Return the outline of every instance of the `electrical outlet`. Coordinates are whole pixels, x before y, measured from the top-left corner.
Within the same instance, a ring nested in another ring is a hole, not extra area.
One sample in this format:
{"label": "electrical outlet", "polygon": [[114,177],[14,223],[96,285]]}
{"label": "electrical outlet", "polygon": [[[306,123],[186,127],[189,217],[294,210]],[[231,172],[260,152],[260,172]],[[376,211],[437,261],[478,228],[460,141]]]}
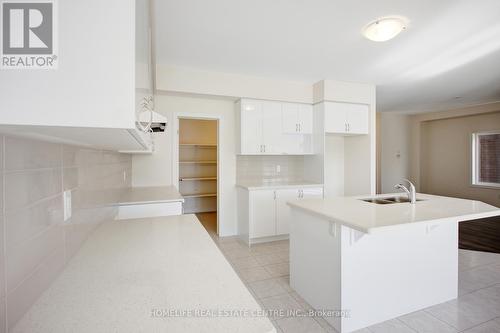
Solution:
{"label": "electrical outlet", "polygon": [[123,171],[123,181],[126,182],[127,180],[127,175],[126,171]]}
{"label": "electrical outlet", "polygon": [[72,199],[71,190],[66,190],[68,191],[64,191],[63,196],[63,211],[64,221],[68,221],[71,218],[72,214]]}
{"label": "electrical outlet", "polygon": [[281,171],[281,166],[280,165],[276,165],[276,172],[279,174]]}

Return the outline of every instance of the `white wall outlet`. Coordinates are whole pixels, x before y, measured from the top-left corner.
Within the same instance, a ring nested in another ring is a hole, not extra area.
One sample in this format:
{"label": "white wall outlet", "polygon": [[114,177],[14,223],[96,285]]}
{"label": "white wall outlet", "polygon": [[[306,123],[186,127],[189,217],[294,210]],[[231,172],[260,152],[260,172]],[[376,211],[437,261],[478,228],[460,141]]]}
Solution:
{"label": "white wall outlet", "polygon": [[68,191],[64,191],[63,196],[63,213],[65,223],[67,221],[71,218],[72,214],[72,199],[71,190],[66,190]]}
{"label": "white wall outlet", "polygon": [[276,165],[276,172],[279,174],[281,171],[281,166],[280,165]]}
{"label": "white wall outlet", "polygon": [[123,181],[126,182],[127,180],[127,175],[126,171],[123,171]]}

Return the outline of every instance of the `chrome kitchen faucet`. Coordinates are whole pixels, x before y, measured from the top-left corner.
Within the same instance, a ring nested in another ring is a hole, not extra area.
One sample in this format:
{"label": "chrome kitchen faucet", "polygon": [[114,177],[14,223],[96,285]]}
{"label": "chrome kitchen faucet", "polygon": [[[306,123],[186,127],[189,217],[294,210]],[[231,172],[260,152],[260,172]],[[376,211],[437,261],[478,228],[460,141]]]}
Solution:
{"label": "chrome kitchen faucet", "polygon": [[408,199],[411,204],[417,203],[416,202],[416,190],[414,185],[410,180],[406,179],[404,179],[409,185],[409,189],[406,187],[401,183],[398,184],[394,186],[395,189],[399,189],[404,191],[408,196]]}

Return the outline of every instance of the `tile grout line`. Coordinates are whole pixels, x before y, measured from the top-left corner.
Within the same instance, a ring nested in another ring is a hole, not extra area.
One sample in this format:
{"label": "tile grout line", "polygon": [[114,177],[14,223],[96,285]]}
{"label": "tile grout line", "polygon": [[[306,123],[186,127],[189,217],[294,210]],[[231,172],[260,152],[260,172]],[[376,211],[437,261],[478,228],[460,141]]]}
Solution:
{"label": "tile grout line", "polygon": [[7,237],[6,234],[5,197],[5,168],[6,164],[5,151],[5,136],[1,136],[1,141],[0,152],[2,157],[1,166],[2,187],[1,192],[2,196],[1,200],[2,208],[1,212],[2,216],[2,223],[3,233],[2,237],[3,245],[3,252],[2,256],[4,268],[3,273],[3,286],[2,286],[4,293],[4,311],[5,319],[4,326],[5,332],[8,332],[8,312],[7,299],[6,264],[6,242]]}
{"label": "tile grout line", "polygon": [[[12,289],[9,293],[10,294],[14,293],[18,288],[22,286],[23,283],[28,280],[36,274],[43,266],[47,265],[48,260],[56,253],[57,253],[58,249],[56,247],[51,253],[41,260],[41,261],[33,270],[33,271],[28,274],[27,274],[25,278],[21,279],[18,284],[14,287]],[[52,284],[53,280],[49,283]],[[63,262],[63,266],[64,268],[64,264]]]}
{"label": "tile grout line", "polygon": [[467,328],[463,330],[458,331],[458,333],[466,332],[467,331],[475,328],[487,323],[495,321],[498,319],[500,319],[500,316],[494,318],[478,324],[471,327]]}
{"label": "tile grout line", "polygon": [[415,329],[414,329],[410,326],[398,318],[402,317],[400,316],[396,317],[395,319],[404,326],[411,330],[412,331],[416,333],[417,333],[419,332]]}
{"label": "tile grout line", "polygon": [[[458,331],[456,332],[463,332],[472,328],[478,326],[495,319],[500,318],[500,316],[484,322],[480,323],[476,325],[463,330],[460,330],[452,324],[447,322],[436,316],[432,313],[428,311],[429,307],[421,310],[424,311],[428,314],[432,316],[434,318],[452,327]],[[495,286],[500,285],[500,283],[495,283],[495,284],[485,287],[470,292],[457,297],[455,300],[458,300],[459,298],[472,293]],[[436,304],[438,305],[443,304],[445,303],[439,303],[441,304]]]}

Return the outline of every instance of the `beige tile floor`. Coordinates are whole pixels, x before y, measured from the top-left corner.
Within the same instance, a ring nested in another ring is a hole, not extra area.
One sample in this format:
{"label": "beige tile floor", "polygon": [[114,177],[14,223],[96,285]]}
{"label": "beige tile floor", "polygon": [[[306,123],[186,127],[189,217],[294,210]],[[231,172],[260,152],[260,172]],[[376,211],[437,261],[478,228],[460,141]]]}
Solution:
{"label": "beige tile floor", "polygon": [[[500,254],[460,250],[459,259],[459,298],[455,300],[444,303],[363,329],[357,333],[404,333],[408,332],[437,333],[457,332],[476,333],[500,333]],[[212,233],[212,237],[253,295],[264,309],[288,309],[305,310],[311,307],[289,286],[289,241],[282,241],[256,245],[249,248],[234,238],[219,238]],[[323,318],[293,317],[285,318],[279,317],[270,318],[279,332],[291,333],[300,332],[336,332]]]}

